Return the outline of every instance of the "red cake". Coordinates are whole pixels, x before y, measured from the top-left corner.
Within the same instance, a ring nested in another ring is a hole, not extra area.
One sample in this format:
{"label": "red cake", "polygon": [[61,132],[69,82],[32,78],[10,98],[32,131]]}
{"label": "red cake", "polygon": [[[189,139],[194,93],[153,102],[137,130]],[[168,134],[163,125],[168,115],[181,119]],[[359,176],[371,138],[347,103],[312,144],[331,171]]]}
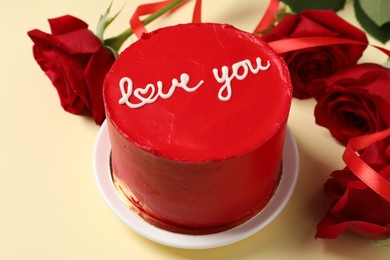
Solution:
{"label": "red cake", "polygon": [[122,52],[106,77],[104,89],[104,97],[111,148],[112,177],[116,188],[126,204],[147,222],[169,231],[192,234],[204,234],[217,232],[232,228],[248,220],[264,208],[272,197],[281,177],[282,155],[287,121],[292,95],[292,91],[287,67],[280,57],[265,43],[259,38],[228,25],[214,24],[184,24],[160,29],[144,35]]}

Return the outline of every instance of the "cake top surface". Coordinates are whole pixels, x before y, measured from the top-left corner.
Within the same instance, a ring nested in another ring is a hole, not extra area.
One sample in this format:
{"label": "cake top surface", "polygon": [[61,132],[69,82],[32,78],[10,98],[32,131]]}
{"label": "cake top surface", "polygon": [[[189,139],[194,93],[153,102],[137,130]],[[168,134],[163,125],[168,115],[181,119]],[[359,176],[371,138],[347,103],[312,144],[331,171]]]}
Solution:
{"label": "cake top surface", "polygon": [[237,156],[250,152],[263,144],[286,123],[291,102],[291,85],[287,67],[280,57],[265,43],[259,38],[228,25],[216,24],[183,24],[157,30],[146,34],[122,52],[107,75],[103,92],[107,116],[114,126],[129,142],[146,151],[168,159],[183,161],[209,161],[220,160]]}

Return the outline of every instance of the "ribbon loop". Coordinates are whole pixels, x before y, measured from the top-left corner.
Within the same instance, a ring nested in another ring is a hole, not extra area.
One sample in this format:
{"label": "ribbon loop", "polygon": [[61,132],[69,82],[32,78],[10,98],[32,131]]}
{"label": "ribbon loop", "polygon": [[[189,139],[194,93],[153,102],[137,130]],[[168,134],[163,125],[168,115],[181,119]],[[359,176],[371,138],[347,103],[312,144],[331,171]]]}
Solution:
{"label": "ribbon loop", "polygon": [[[144,25],[147,19],[141,21],[140,17],[146,15],[151,14],[155,15],[155,17],[160,15],[164,13],[169,9],[180,4],[185,4],[188,0],[165,0],[163,1],[140,5],[136,9],[130,20],[130,26],[135,35],[139,38],[141,38],[142,34],[147,32],[147,31]],[[192,22],[195,23],[201,23],[201,10],[202,0],[196,0],[193,13]]]}
{"label": "ribbon loop", "polygon": [[142,34],[147,32],[147,31],[143,23],[140,19],[141,16],[153,13],[164,7],[170,3],[174,1],[171,0],[167,0],[163,1],[154,3],[144,4],[137,7],[133,15],[130,20],[130,26],[135,34],[139,39],[142,35]]}
{"label": "ribbon loop", "polygon": [[[390,202],[390,182],[380,174],[378,173],[368,165],[357,155],[357,151],[367,148],[368,146],[384,139],[390,136],[390,129],[386,129],[386,130],[372,134],[366,135],[361,136],[350,139],[345,150],[342,158],[351,171],[361,180],[369,187],[374,191],[380,196],[388,202]],[[384,170],[387,171],[386,167]]]}

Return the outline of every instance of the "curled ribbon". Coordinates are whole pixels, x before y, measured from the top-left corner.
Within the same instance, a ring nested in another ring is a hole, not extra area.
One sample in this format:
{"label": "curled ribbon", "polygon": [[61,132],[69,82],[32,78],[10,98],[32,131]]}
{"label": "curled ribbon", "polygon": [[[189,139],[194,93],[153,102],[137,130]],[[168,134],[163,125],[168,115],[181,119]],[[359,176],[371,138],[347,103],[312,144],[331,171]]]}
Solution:
{"label": "curled ribbon", "polygon": [[261,20],[254,31],[254,35],[255,33],[259,33],[269,28],[274,23],[276,19],[275,14],[278,10],[279,6],[279,0],[271,0],[268,5],[267,9],[263,16]]}
{"label": "curled ribbon", "polygon": [[161,9],[172,2],[174,2],[171,0],[167,0],[163,1],[154,3],[144,4],[137,7],[133,15],[130,20],[130,26],[137,37],[140,38],[142,34],[147,32],[145,27],[144,25],[140,19],[141,16],[153,13]]}
{"label": "curled ribbon", "polygon": [[364,149],[378,141],[380,141],[390,136],[390,129],[386,129],[386,130],[367,135],[357,137],[350,139],[343,154],[343,159],[346,164],[353,173],[362,181],[369,187],[384,199],[388,202],[390,202],[390,183],[387,179],[383,177],[386,174],[380,174],[390,170],[390,166],[388,166],[378,173],[368,165],[357,155],[357,151],[363,150]]}
{"label": "curled ribbon", "polygon": [[[141,21],[140,17],[144,15],[153,14],[151,13],[159,12],[163,13],[167,10],[183,2],[183,0],[166,0],[164,1],[156,2],[147,4],[139,5],[136,9],[130,20],[130,26],[134,33],[138,38],[141,38],[142,34],[147,32],[143,22]],[[201,0],[196,0],[193,14],[192,23],[201,23]]]}

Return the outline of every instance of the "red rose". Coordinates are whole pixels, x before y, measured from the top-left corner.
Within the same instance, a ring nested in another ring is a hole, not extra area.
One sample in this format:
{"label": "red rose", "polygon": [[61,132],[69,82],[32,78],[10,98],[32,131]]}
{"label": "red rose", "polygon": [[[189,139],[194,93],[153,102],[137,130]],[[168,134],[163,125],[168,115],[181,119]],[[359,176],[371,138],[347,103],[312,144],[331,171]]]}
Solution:
{"label": "red rose", "polygon": [[390,127],[390,70],[379,65],[366,63],[351,67],[322,81],[324,92],[320,96],[316,97],[318,102],[314,111],[316,123],[329,129],[332,136],[345,145],[350,138],[383,130]]}
{"label": "red rose", "polygon": [[[327,181],[324,186],[325,194],[331,198],[333,202],[325,217],[318,223],[316,237],[321,238],[334,238],[338,236],[343,232],[347,230],[368,238],[382,239],[390,237],[390,202],[382,198],[362,181],[347,167],[343,170],[335,171],[331,174],[332,178]],[[381,171],[389,166],[390,160],[388,152],[390,147],[384,144],[384,142],[379,142],[372,145],[365,150],[360,158],[364,161],[389,181],[390,181],[390,170]]]}
{"label": "red rose", "polygon": [[[291,51],[284,55],[284,58],[289,67],[290,72],[293,84],[293,96],[300,99],[312,97],[316,87],[315,81],[329,76],[344,68],[355,64],[361,56],[366,46],[354,45],[329,45],[322,47],[316,47],[303,49],[296,51]],[[367,43],[367,39],[364,32],[346,22],[342,19],[332,10],[303,10],[300,15],[296,14],[287,15],[270,33],[263,35],[263,39],[267,42],[271,42],[277,40],[285,38],[316,37],[334,37],[352,39]]]}
{"label": "red rose", "polygon": [[60,98],[62,107],[67,111],[74,114],[80,114],[91,113],[96,123],[101,124],[105,117],[102,93],[103,82],[106,74],[115,60],[115,58],[111,51],[104,47],[100,39],[96,36],[88,29],[88,25],[80,19],[70,16],[65,16],[54,19],[50,19],[49,22],[52,34],[48,34],[38,30],[32,30],[27,33],[34,43],[33,50],[34,57],[41,68],[50,79],[56,88]]}

